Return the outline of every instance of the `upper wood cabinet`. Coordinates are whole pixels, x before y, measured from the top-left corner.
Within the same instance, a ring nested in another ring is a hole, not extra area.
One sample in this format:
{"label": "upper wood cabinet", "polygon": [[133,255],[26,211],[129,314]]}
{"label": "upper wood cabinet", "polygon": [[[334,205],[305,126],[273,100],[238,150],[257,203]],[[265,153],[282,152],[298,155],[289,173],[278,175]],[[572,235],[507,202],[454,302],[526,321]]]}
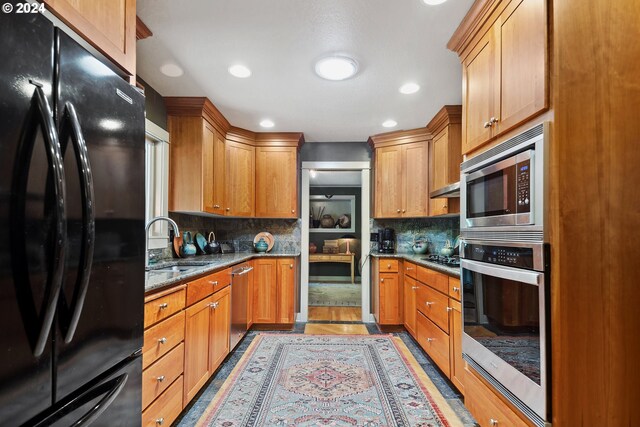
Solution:
{"label": "upper wood cabinet", "polygon": [[476,1],[447,46],[460,55],[463,67],[463,98],[462,153],[469,153],[492,139],[521,124],[549,107],[548,94],[547,15],[546,0],[512,0],[508,2],[491,1]]}
{"label": "upper wood cabinet", "polygon": [[169,133],[172,140],[170,155],[169,178],[169,211],[204,212],[214,214],[224,214],[225,166],[225,135],[230,125],[207,98],[185,98],[167,97],[165,103],[167,108]]}
{"label": "upper wood cabinet", "polygon": [[226,173],[225,192],[225,215],[236,216],[244,216],[249,217],[254,216],[255,180],[255,147],[249,145],[231,141],[227,138],[225,149],[225,169]]}
{"label": "upper wood cabinet", "polygon": [[[447,106],[443,107],[429,123],[426,127],[433,136],[430,146],[430,191],[437,190],[460,180],[460,165],[462,161],[461,144],[461,124],[462,106]],[[429,200],[429,215],[433,216],[459,212],[459,198],[439,198]]]}
{"label": "upper wood cabinet", "polygon": [[370,137],[369,142],[373,146],[375,159],[374,214],[375,218],[419,217],[428,215],[428,145],[429,135],[425,127],[414,130],[389,133]]}
{"label": "upper wood cabinet", "polygon": [[256,148],[256,169],[255,173],[256,195],[256,217],[297,218],[298,191],[297,144],[291,148],[287,146],[279,147],[260,146]]}
{"label": "upper wood cabinet", "polygon": [[132,77],[136,76],[136,0],[43,0],[48,9],[98,50],[113,61]]}

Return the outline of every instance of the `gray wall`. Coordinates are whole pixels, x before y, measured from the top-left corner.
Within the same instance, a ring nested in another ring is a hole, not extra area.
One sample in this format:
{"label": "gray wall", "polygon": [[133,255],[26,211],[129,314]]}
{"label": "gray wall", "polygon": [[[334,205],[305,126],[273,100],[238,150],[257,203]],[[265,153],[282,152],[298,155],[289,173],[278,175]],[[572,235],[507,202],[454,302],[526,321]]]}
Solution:
{"label": "gray wall", "polygon": [[303,145],[300,151],[300,157],[301,161],[370,161],[372,154],[370,147],[366,142],[310,142]]}
{"label": "gray wall", "polygon": [[139,77],[137,77],[138,81],[145,87],[145,104],[146,118],[160,127],[165,130],[168,130],[167,121],[167,114],[166,109],[162,95],[155,90],[143,80]]}

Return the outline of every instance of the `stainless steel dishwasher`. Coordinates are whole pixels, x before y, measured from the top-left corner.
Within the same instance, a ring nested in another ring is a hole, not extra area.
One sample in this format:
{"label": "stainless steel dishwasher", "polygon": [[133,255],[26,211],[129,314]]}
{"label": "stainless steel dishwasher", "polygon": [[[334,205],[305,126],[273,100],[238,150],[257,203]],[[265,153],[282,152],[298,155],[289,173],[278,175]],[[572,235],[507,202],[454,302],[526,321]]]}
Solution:
{"label": "stainless steel dishwasher", "polygon": [[230,343],[230,351],[234,348],[246,333],[248,324],[247,319],[248,278],[249,279],[248,273],[254,268],[248,265],[244,265],[232,270],[231,297],[231,320]]}

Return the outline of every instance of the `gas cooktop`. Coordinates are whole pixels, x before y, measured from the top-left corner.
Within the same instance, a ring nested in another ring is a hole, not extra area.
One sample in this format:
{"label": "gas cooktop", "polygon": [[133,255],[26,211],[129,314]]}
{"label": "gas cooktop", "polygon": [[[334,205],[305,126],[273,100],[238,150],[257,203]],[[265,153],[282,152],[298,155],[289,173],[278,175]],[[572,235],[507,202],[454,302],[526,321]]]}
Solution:
{"label": "gas cooktop", "polygon": [[451,256],[451,257],[439,255],[429,255],[421,260],[424,260],[434,262],[440,264],[451,267],[459,267],[460,263],[459,256]]}

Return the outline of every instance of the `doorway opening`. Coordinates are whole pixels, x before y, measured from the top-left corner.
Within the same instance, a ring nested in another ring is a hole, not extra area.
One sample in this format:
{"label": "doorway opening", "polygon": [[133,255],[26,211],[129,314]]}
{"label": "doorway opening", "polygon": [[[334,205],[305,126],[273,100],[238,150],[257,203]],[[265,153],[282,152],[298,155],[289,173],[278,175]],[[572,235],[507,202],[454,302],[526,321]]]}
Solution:
{"label": "doorway opening", "polygon": [[302,240],[300,310],[298,321],[334,321],[338,320],[370,322],[369,257],[369,181],[370,177],[369,162],[302,162]]}

